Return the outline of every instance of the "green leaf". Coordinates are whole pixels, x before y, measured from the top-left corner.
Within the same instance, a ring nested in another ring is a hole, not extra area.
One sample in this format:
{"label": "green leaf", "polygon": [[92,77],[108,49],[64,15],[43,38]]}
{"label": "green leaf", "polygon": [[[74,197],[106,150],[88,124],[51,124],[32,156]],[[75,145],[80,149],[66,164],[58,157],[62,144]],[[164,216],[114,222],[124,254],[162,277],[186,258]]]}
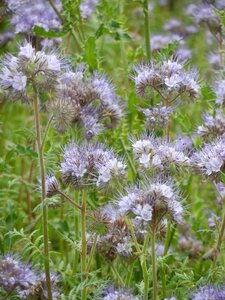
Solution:
{"label": "green leaf", "polygon": [[84,61],[89,65],[90,71],[92,71],[97,68],[98,64],[97,60],[96,49],[95,37],[91,36],[87,39],[87,40],[85,44],[85,50]]}
{"label": "green leaf", "polygon": [[43,28],[38,26],[35,26],[33,30],[36,35],[41,36],[47,38],[54,38],[61,37],[65,36],[67,32],[63,31],[53,31],[51,30],[47,31]]}

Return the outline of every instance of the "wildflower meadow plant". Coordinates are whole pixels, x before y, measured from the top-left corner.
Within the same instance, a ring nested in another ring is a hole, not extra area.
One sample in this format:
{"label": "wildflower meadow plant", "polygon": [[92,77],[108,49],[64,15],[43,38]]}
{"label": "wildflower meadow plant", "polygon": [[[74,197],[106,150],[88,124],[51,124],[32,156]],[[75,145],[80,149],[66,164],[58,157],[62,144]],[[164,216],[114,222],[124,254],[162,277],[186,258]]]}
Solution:
{"label": "wildflower meadow plant", "polygon": [[220,1],[168,1],[144,0],[140,1],[74,0],[22,1],[5,0],[0,10],[0,188],[0,299],[98,300],[224,300],[225,259],[224,255],[225,225],[224,199],[225,195],[225,122],[224,37],[224,2]]}

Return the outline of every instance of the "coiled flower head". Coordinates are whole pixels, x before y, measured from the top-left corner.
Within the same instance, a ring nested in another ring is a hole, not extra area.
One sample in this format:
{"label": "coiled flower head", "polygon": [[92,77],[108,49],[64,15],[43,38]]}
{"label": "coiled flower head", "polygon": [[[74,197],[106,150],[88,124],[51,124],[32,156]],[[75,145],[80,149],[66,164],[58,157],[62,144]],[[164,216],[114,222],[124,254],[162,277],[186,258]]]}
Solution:
{"label": "coiled flower head", "polygon": [[224,136],[223,136],[210,143],[205,144],[202,148],[202,149],[198,151],[193,154],[190,160],[191,164],[192,167],[197,174],[209,177],[215,178],[219,176],[220,171],[224,172],[225,164],[225,140]]}
{"label": "coiled flower head", "polygon": [[[46,282],[44,273],[41,273],[37,270],[33,270],[30,264],[23,263],[17,256],[13,255],[8,255],[0,257],[0,285],[6,292],[10,293],[15,291],[20,299],[28,299],[32,298],[48,299],[47,292]],[[59,284],[59,277],[55,274],[51,272],[51,278],[53,299],[55,300],[59,299],[60,293],[58,286]]]}
{"label": "coiled flower head", "polygon": [[130,291],[126,289],[122,288],[117,289],[112,286],[107,288],[104,291],[102,300],[139,300],[141,299],[137,296],[132,295]]}
{"label": "coiled flower head", "polygon": [[219,18],[218,16],[213,9],[209,4],[207,4],[200,6],[196,6],[192,8],[191,14],[197,22],[197,23],[202,24],[206,24],[209,28],[211,31],[216,33],[221,31],[221,27]]}
{"label": "coiled flower head", "polygon": [[212,285],[208,286],[199,288],[194,294],[193,294],[191,299],[194,300],[201,300],[205,299],[216,300],[221,300],[225,299],[225,290],[224,288],[220,288]]}
{"label": "coiled flower head", "polygon": [[99,1],[100,0],[82,0],[80,6],[81,15],[84,20],[88,20],[95,10],[97,5]]}
{"label": "coiled flower head", "polygon": [[132,146],[135,160],[138,166],[140,171],[145,172],[152,169],[161,170],[166,170],[170,169],[171,165],[175,165],[176,167],[189,166],[189,160],[188,153],[180,144],[180,147],[178,141],[170,142],[166,140],[160,138],[156,138],[152,135],[143,135],[140,140],[134,141],[132,142]]}
{"label": "coiled flower head", "polygon": [[216,95],[216,104],[220,105],[221,106],[225,106],[225,79],[223,78],[217,78],[217,79],[213,87],[213,89]]}
{"label": "coiled flower head", "polygon": [[97,144],[85,142],[80,145],[78,145],[72,142],[67,145],[64,150],[63,156],[63,160],[61,164],[61,173],[63,182],[67,184],[72,184],[75,188],[81,188],[87,186],[85,185],[96,184],[98,188],[99,186],[103,187],[113,185],[114,180],[120,180],[126,175],[125,170],[126,167],[124,163],[116,158],[111,149],[107,150],[103,144]]}
{"label": "coiled flower head", "polygon": [[[86,132],[86,137],[90,138],[99,133],[105,127],[113,128],[116,125],[122,115],[122,108],[118,101],[120,101],[115,92],[115,88],[106,76],[95,73],[90,76],[86,75],[87,71],[83,65],[79,65],[75,72],[69,72],[62,78],[57,96],[48,109],[54,114],[55,123],[57,131],[61,131],[74,122],[84,128]],[[60,116],[64,116],[61,119]]]}
{"label": "coiled flower head", "polygon": [[163,219],[169,217],[177,222],[181,222],[182,218],[183,210],[180,200],[181,196],[179,190],[177,189],[172,181],[159,179],[153,180],[146,179],[145,182],[141,183],[137,186],[132,187],[127,190],[127,194],[119,199],[118,202],[119,211],[125,214],[129,214],[142,223],[147,222],[151,224],[160,224]]}
{"label": "coiled flower head", "polygon": [[206,112],[203,116],[204,121],[204,125],[202,125],[198,127],[197,133],[204,138],[211,137],[217,137],[222,135],[225,134],[225,116],[220,110],[216,110],[215,115],[211,115],[207,113]]}
{"label": "coiled flower head", "polygon": [[21,262],[19,258],[15,256],[9,255],[7,255],[0,258],[0,285],[7,293],[17,290],[18,294],[23,292],[29,294],[30,294],[32,290],[35,292],[35,286],[38,279],[38,277],[37,273],[32,270],[30,265]]}
{"label": "coiled flower head", "polygon": [[[37,1],[33,0],[7,0],[9,9],[12,13],[11,23],[15,28],[15,33],[31,33],[35,25],[42,27],[47,31],[51,30],[55,30],[61,28],[61,22],[55,12],[51,6],[48,1],[42,0]],[[61,0],[53,0],[54,3],[58,11],[62,10]]]}
{"label": "coiled flower head", "polygon": [[198,74],[196,70],[192,69],[185,70],[184,63],[173,59],[171,60],[164,60],[160,62],[155,62],[150,65],[139,65],[134,68],[136,74],[133,77],[135,84],[137,94],[142,97],[147,95],[147,88],[152,89],[156,91],[164,101],[174,102],[177,98],[183,94],[185,94],[190,97],[191,100],[195,99],[197,95],[199,90],[199,86],[197,80]]}
{"label": "coiled flower head", "polygon": [[[99,253],[108,261],[113,261],[116,257],[120,257],[126,260],[129,260],[135,257],[135,251],[132,238],[131,233],[125,220],[117,209],[109,205],[107,205],[98,210],[93,213],[93,220],[97,220],[95,222],[89,225],[90,229],[98,233],[96,248]],[[94,239],[90,239],[88,243],[88,248],[91,248]]]}
{"label": "coiled flower head", "polygon": [[27,90],[30,85],[34,86],[39,89],[42,90],[47,88],[51,90],[55,90],[60,76],[64,67],[63,61],[59,58],[59,54],[55,52],[48,52],[48,53],[44,50],[40,51],[36,51],[33,47],[29,42],[25,41],[24,44],[19,47],[19,52],[17,56],[14,56],[10,54],[6,54],[4,58],[1,60],[0,83],[0,87],[6,92],[8,92],[12,99],[18,99],[27,100],[28,98]]}
{"label": "coiled flower head", "polygon": [[167,122],[168,123],[170,116],[173,112],[173,108],[164,106],[161,104],[156,105],[158,106],[148,108],[146,109],[140,109],[144,114],[146,118],[145,123],[145,127],[149,128],[147,129],[152,129],[157,126],[161,128],[166,126]]}

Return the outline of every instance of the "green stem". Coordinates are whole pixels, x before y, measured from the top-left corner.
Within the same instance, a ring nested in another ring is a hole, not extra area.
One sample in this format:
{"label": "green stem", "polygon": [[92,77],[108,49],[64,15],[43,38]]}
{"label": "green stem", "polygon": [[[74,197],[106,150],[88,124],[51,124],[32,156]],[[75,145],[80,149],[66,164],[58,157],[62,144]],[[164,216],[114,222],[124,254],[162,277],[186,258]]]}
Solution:
{"label": "green stem", "polygon": [[220,254],[220,251],[223,240],[225,228],[225,214],[224,212],[222,223],[220,229],[218,238],[216,246],[218,254],[219,252]]}
{"label": "green stem", "polygon": [[52,115],[51,115],[45,128],[44,137],[43,135],[41,147],[42,152],[44,150],[43,148],[45,144],[46,138],[48,134],[49,129],[54,116]]}
{"label": "green stem", "polygon": [[149,281],[149,276],[147,268],[147,250],[149,242],[150,235],[150,231],[148,231],[146,235],[143,247],[143,257],[141,263],[142,270],[143,274],[144,284],[144,300],[148,300]]}
{"label": "green stem", "polygon": [[158,296],[157,298],[157,270],[156,259],[155,244],[156,232],[154,227],[153,226],[152,235],[151,245],[152,251],[152,269],[153,285],[153,300],[157,300]]}
{"label": "green stem", "polygon": [[95,253],[97,242],[98,238],[98,234],[96,234],[94,240],[91,250],[88,262],[87,269],[87,273],[90,269],[93,257]]}
{"label": "green stem", "polygon": [[57,8],[52,0],[48,0],[53,9],[58,17],[61,21],[62,23],[64,20],[64,19],[60,12],[59,12]]}
{"label": "green stem", "polygon": [[[76,241],[78,241],[79,237],[79,215],[77,214],[77,210],[75,207],[74,212],[74,236]],[[75,250],[74,254],[74,258],[73,271],[75,275],[77,271],[77,268],[79,260],[79,251]],[[79,192],[77,191],[75,191],[75,201],[78,202],[77,199],[79,199]]]}
{"label": "green stem", "polygon": [[132,223],[130,219],[126,217],[125,220],[131,233],[133,240],[133,241],[135,245],[136,250],[139,255],[141,254],[141,250],[138,243],[135,233]]}
{"label": "green stem", "polygon": [[130,267],[129,265],[127,274],[126,278],[125,285],[128,289],[130,286],[130,284],[133,273],[133,267],[134,267],[133,263],[130,263]]}
{"label": "green stem", "polygon": [[75,202],[68,196],[63,192],[61,190],[57,190],[58,193],[62,196],[70,203],[75,207],[81,211],[82,211],[82,206],[79,205]]}
{"label": "green stem", "polygon": [[[86,213],[87,195],[87,191],[85,188],[82,192],[82,201],[81,220],[81,227],[82,243],[81,262],[81,266],[82,280],[85,281],[86,279],[86,262],[87,250],[86,231]],[[82,300],[86,300],[87,298],[87,289],[88,288],[84,287],[81,292],[81,298]]]}
{"label": "green stem", "polygon": [[122,138],[119,138],[120,141],[123,149],[126,154],[127,158],[128,158],[128,162],[129,164],[133,175],[133,179],[136,179],[137,178],[137,174],[136,169],[130,155],[127,150],[124,142]]}
{"label": "green stem", "polygon": [[[169,248],[170,239],[171,225],[169,221],[167,224],[166,241],[165,239],[164,251],[163,256],[166,256]],[[165,268],[166,267],[162,266],[162,290],[163,298],[166,298],[166,279]]]}
{"label": "green stem", "polygon": [[125,285],[120,275],[114,265],[112,263],[111,268],[113,272],[116,277],[119,284],[124,287]]}
{"label": "green stem", "polygon": [[38,148],[39,164],[39,169],[41,180],[41,194],[42,208],[42,212],[44,243],[44,261],[45,269],[46,283],[48,296],[48,300],[52,300],[51,282],[50,275],[50,258],[49,254],[48,235],[48,214],[47,207],[44,202],[46,197],[45,171],[43,148],[41,138],[40,122],[39,105],[38,92],[35,86],[34,87],[34,99],[33,104],[35,120],[35,124],[37,143]]}
{"label": "green stem", "polygon": [[145,30],[145,38],[146,52],[147,60],[150,61],[151,59],[151,52],[150,35],[149,17],[148,0],[144,0],[143,3],[144,22]]}

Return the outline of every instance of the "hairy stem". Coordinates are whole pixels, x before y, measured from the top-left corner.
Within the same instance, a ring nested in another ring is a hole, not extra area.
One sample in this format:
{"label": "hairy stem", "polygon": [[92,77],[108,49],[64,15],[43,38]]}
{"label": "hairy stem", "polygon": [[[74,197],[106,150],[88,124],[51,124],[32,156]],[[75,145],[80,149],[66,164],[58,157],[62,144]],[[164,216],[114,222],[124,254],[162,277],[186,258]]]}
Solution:
{"label": "hairy stem", "polygon": [[225,228],[225,214],[224,212],[222,223],[220,229],[218,238],[216,246],[218,254],[220,251],[223,240]]}
{"label": "hairy stem", "polygon": [[141,263],[142,270],[143,274],[144,284],[144,300],[148,300],[149,281],[149,274],[147,268],[147,250],[149,242],[150,235],[150,231],[148,231],[146,235],[143,247],[143,257]]}
{"label": "hairy stem", "polygon": [[45,268],[46,284],[47,288],[48,300],[52,300],[51,282],[50,275],[50,257],[49,253],[48,236],[48,214],[47,207],[44,202],[46,197],[45,171],[44,157],[43,152],[43,148],[41,138],[40,122],[39,105],[38,92],[35,86],[34,87],[34,94],[35,92],[33,104],[35,120],[35,124],[37,143],[37,147],[39,159],[39,170],[41,181],[41,192],[42,210],[42,214],[44,242],[44,262]]}
{"label": "hairy stem", "polygon": [[[81,227],[82,243],[81,262],[81,273],[83,274],[82,279],[84,282],[86,279],[86,262],[87,250],[86,231],[86,214],[87,196],[87,191],[85,188],[82,193],[82,201],[81,220]],[[82,290],[81,294],[81,298],[82,300],[86,300],[87,298],[87,289],[85,286]]]}
{"label": "hairy stem", "polygon": [[126,148],[126,146],[122,138],[119,138],[123,149],[125,151],[128,161],[129,164],[133,175],[134,180],[135,179],[137,179],[137,172],[131,157]]}
{"label": "hairy stem", "polygon": [[[77,213],[77,209],[75,206],[74,211],[74,233],[75,241],[78,241],[79,239],[79,215]],[[79,261],[79,251],[75,250],[74,255],[74,259],[73,270],[74,274],[76,274]],[[79,196],[79,192],[77,191],[75,191],[75,201],[78,202]]]}
{"label": "hairy stem", "polygon": [[45,128],[44,137],[43,135],[41,146],[41,150],[43,151],[44,149],[43,148],[45,144],[46,138],[47,137],[50,126],[53,119],[53,115],[51,115],[49,119]]}
{"label": "hairy stem", "polygon": [[62,196],[70,203],[75,207],[81,211],[82,211],[82,206],[81,206],[76,203],[68,196],[63,192],[61,190],[57,190],[58,193]]}
{"label": "hairy stem", "polygon": [[112,270],[117,279],[119,285],[123,286],[124,288],[125,285],[122,278],[121,277],[119,273],[113,264],[112,263],[111,268]]}
{"label": "hairy stem", "polygon": [[153,285],[153,300],[157,300],[157,271],[156,258],[155,245],[156,231],[154,227],[153,226],[152,235],[151,243],[152,257],[152,269]]}
{"label": "hairy stem", "polygon": [[[171,225],[170,222],[168,222],[167,227],[166,238],[164,246],[164,251],[163,255],[166,256],[169,248],[170,234]],[[167,297],[166,296],[166,279],[165,268],[166,267],[162,266],[162,290],[163,298]]]}
{"label": "hairy stem", "polygon": [[145,40],[146,50],[146,54],[148,61],[151,59],[151,49],[150,38],[149,21],[149,13],[148,4],[148,0],[144,0],[143,3],[144,22],[145,32]]}
{"label": "hairy stem", "polygon": [[89,257],[87,268],[87,273],[90,269],[91,265],[95,252],[98,238],[98,234],[96,234],[94,240],[91,250]]}

